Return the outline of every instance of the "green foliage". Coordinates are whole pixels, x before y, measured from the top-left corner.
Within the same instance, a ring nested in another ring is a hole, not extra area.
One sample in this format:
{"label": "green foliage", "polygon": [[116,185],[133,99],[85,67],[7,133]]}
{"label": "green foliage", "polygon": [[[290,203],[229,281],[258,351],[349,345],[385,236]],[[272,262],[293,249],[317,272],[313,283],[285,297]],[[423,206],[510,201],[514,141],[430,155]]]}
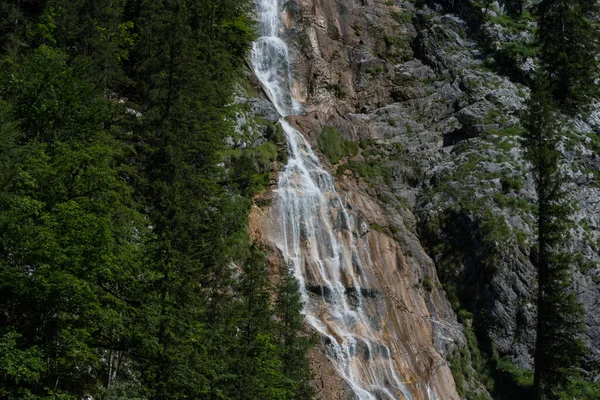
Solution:
{"label": "green foliage", "polygon": [[133,381],[118,381],[113,384],[103,393],[102,393],[100,398],[104,400],[143,400],[147,399],[147,395],[144,392],[144,388],[140,384]]}
{"label": "green foliage", "polygon": [[270,141],[262,144],[254,148],[246,149],[239,151],[237,156],[232,157],[230,161],[233,167],[236,181],[243,193],[250,195],[263,189],[268,186],[271,176],[272,164],[278,157],[277,145]]}
{"label": "green foliage", "polygon": [[426,291],[431,292],[435,286],[432,279],[429,275],[426,275],[423,280],[422,284]]}
{"label": "green foliage", "polygon": [[[19,349],[17,346],[17,340],[21,336],[13,332],[4,335],[0,340],[0,370],[4,378],[4,386],[0,388],[0,395],[12,397],[18,395],[31,394],[17,389],[18,387],[37,382],[40,380],[40,376],[44,371],[46,366],[41,353],[36,347],[32,347],[25,349]],[[16,389],[18,393],[11,392]]]}
{"label": "green foliage", "polygon": [[520,399],[530,399],[533,395],[533,371],[519,368],[506,356],[498,358],[493,356],[488,362],[489,370],[494,383],[489,389],[493,394],[495,399],[501,400]]}
{"label": "green foliage", "polygon": [[480,351],[474,328],[471,326],[473,315],[467,312],[463,309],[459,309],[458,315],[460,321],[464,326],[464,331],[467,342],[466,346],[461,348],[456,348],[450,359],[450,369],[457,386],[457,392],[466,399],[473,400],[486,400],[490,397],[486,395],[481,390],[485,388],[491,392],[494,384],[490,377],[490,372],[488,364],[488,358]]}
{"label": "green foliage", "polygon": [[523,388],[527,388],[533,386],[533,371],[526,369],[522,369],[517,367],[511,362],[509,358],[505,356],[497,360],[495,368],[496,368],[497,372],[506,374],[510,376],[511,380],[519,386]]}
{"label": "green foliage", "polygon": [[333,92],[337,99],[343,99],[345,98],[347,94],[345,89],[343,85],[339,83],[336,84],[328,85],[327,84],[327,89]]}
{"label": "green foliage", "polygon": [[[228,149],[225,139],[234,136],[232,103],[235,83],[240,79],[255,26],[248,16],[252,4],[245,0],[209,0],[193,1],[55,0],[46,2],[3,2],[0,6],[0,272],[0,397],[10,399],[78,399],[87,394],[100,399],[172,399],[195,398],[303,399],[311,396],[307,353],[313,342],[305,339],[298,326],[303,322],[298,292],[289,283],[283,295],[268,282],[265,256],[249,243],[246,223],[252,196],[269,183],[273,161],[285,159],[285,141],[277,125],[267,129],[267,142],[243,149]],[[277,295],[286,299],[285,318],[273,300]]]}
{"label": "green foliage", "polygon": [[[271,309],[270,298],[272,291],[267,276],[267,267],[264,256],[254,245],[244,266],[244,274],[239,283],[238,294],[241,298],[240,309],[241,320],[239,335],[241,340],[239,350],[241,357],[235,369],[239,386],[245,389],[237,394],[238,399],[265,399],[292,398],[295,380],[288,378],[283,372],[283,360],[279,356],[278,351],[287,351],[283,349],[279,350],[275,331],[276,327],[273,318],[274,314]],[[289,334],[295,337],[297,331]]]}
{"label": "green foliage", "polygon": [[384,70],[383,66],[381,65],[376,65],[378,66],[367,68],[366,70],[367,74],[373,75],[377,75],[381,74]]}
{"label": "green foliage", "polygon": [[411,59],[414,55],[411,44],[410,40],[404,35],[392,36],[387,36],[384,38],[386,46],[386,51],[384,55],[381,55],[382,57],[395,62],[403,62]]}
{"label": "green foliage", "polygon": [[332,127],[325,127],[323,130],[317,141],[319,150],[327,157],[332,164],[337,164],[343,157],[350,157],[358,154],[358,146],[355,142],[343,140],[339,133]]}
{"label": "green foliage", "polygon": [[532,15],[528,12],[521,12],[523,13],[507,14],[496,14],[487,16],[488,20],[493,23],[498,24],[505,28],[512,33],[519,33],[530,29],[530,23],[535,21]]}
{"label": "green foliage", "polygon": [[492,62],[488,61],[487,64],[499,73],[509,77],[516,82],[525,83],[529,82],[530,77],[522,70],[521,65],[529,58],[535,59],[538,54],[538,48],[531,44],[518,42],[511,42],[503,44],[502,48],[494,52],[492,58]]}
{"label": "green foliage", "polygon": [[306,328],[302,313],[302,304],[299,285],[297,280],[289,269],[283,267],[280,273],[280,282],[278,286],[275,307],[275,315],[279,321],[277,332],[278,340],[283,344],[281,357],[284,375],[294,383],[294,394],[290,397],[299,400],[312,398],[315,394],[310,382],[311,378],[309,365],[308,352],[316,343],[316,337],[309,336],[301,332]]}
{"label": "green foliage", "polygon": [[12,65],[8,64],[17,60],[9,59],[6,66],[3,85],[0,92],[4,99],[11,99],[11,104],[16,115],[23,118],[20,122],[21,129],[29,138],[47,142],[52,146],[54,142],[75,142],[80,139],[84,140],[93,138],[93,133],[102,122],[110,117],[108,105],[98,94],[93,85],[83,78],[82,65],[67,66],[68,57],[64,52],[42,45],[33,52],[25,63]]}
{"label": "green foliage", "polygon": [[485,16],[488,23],[501,26],[503,31],[510,37],[517,38],[516,41],[508,42],[500,42],[495,38],[493,34],[488,37],[484,37],[484,44],[489,55],[486,60],[486,65],[499,73],[509,77],[514,81],[526,84],[531,80],[530,73],[522,68],[523,63],[527,62],[529,58],[537,58],[539,47],[527,40],[527,34],[535,32],[535,20],[529,12],[523,10],[524,5],[522,0],[506,0],[505,5],[508,9],[508,13],[504,14],[489,13]]}
{"label": "green foliage", "polygon": [[450,364],[450,370],[452,374],[455,384],[457,392],[461,397],[464,397],[466,393],[465,388],[464,376],[468,373],[464,371],[466,370],[466,365],[459,361],[462,359],[460,359],[457,361],[453,359]]}
{"label": "green foliage", "polygon": [[522,177],[514,175],[505,175],[500,178],[501,187],[504,193],[508,193],[512,191],[518,193],[523,188],[524,184]]}
{"label": "green foliage", "polygon": [[575,0],[571,1],[557,0],[544,0],[535,6],[534,13],[537,18],[538,24],[536,38],[540,48],[539,60],[542,74],[548,82],[550,92],[563,111],[573,113],[585,106],[598,94],[598,88],[596,83],[598,67],[597,55],[599,50],[599,32],[595,20],[600,11],[596,2],[587,0]]}
{"label": "green foliage", "polygon": [[[15,122],[3,127],[11,132],[12,140],[1,143],[2,164],[10,174],[1,174],[0,217],[0,248],[2,252],[0,298],[3,308],[10,304],[5,328],[20,333],[22,350],[36,349],[46,361],[38,382],[28,385],[32,393],[47,394],[44,387],[56,387],[56,381],[62,382],[60,390],[75,393],[93,387],[102,379],[99,363],[103,349],[119,341],[131,322],[128,300],[136,296],[136,282],[127,278],[131,276],[143,276],[140,244],[148,234],[143,219],[131,205],[133,192],[122,177],[126,170],[117,161],[125,155],[125,146],[114,139],[107,130],[101,128],[100,120],[111,116],[109,107],[78,70],[67,66],[63,52],[42,46],[30,54],[26,62],[18,66],[7,65],[4,71],[11,79],[0,87],[0,94],[12,104],[6,120]],[[91,334],[101,329],[103,334]]]}
{"label": "green foliage", "polygon": [[389,170],[381,165],[381,160],[374,159],[363,162],[351,160],[344,164],[339,166],[336,172],[338,174],[343,174],[347,170],[352,171],[355,177],[368,178],[379,177],[383,177],[384,181],[388,182],[390,178],[390,174]]}
{"label": "green foliage", "polygon": [[391,13],[392,18],[397,22],[397,23],[402,25],[410,22],[412,18],[410,13],[406,11],[402,11],[398,12],[399,11],[395,11]]}
{"label": "green foliage", "polygon": [[366,149],[374,145],[375,143],[376,142],[372,139],[367,139],[369,140],[363,140],[359,142],[359,145],[362,150]]}
{"label": "green foliage", "polygon": [[569,379],[565,387],[560,389],[556,394],[556,398],[563,400],[577,399],[594,400],[600,400],[600,385],[597,383],[592,383],[577,376],[571,376]]}
{"label": "green foliage", "polygon": [[383,227],[375,223],[371,223],[373,224],[370,224],[370,228],[380,233],[383,233]]}
{"label": "green foliage", "polygon": [[537,270],[538,282],[538,312],[536,348],[534,356],[535,368],[534,386],[536,399],[559,399],[557,393],[565,388],[585,351],[585,344],[578,338],[583,328],[583,308],[577,301],[571,283],[573,256],[568,250],[568,232],[570,221],[571,206],[562,187],[564,180],[561,170],[561,154],[558,149],[560,136],[559,126],[555,114],[556,110],[551,95],[551,87],[548,86],[542,77],[535,82],[524,126],[528,130],[523,139],[526,155],[531,163],[538,198],[537,205],[537,252],[534,264]]}

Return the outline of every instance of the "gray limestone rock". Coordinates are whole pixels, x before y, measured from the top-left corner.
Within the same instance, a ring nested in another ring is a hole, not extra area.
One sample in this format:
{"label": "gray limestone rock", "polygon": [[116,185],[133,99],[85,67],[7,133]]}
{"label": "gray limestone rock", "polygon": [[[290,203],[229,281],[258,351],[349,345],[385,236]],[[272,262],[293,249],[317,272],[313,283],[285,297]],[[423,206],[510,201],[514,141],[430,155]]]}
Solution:
{"label": "gray limestone rock", "polygon": [[[419,227],[421,246],[427,247],[442,279],[465,284],[457,287],[459,297],[475,299],[471,306],[477,323],[482,323],[500,355],[508,355],[520,367],[532,368],[532,353],[535,340],[535,272],[530,260],[534,237],[532,206],[535,194],[518,136],[520,115],[530,94],[526,87],[486,68],[483,62],[482,44],[470,37],[467,23],[455,15],[444,15],[430,8],[415,9],[411,2],[398,0],[392,2],[343,0],[328,2],[312,0],[288,1],[292,18],[287,33],[294,45],[297,98],[305,102],[307,115],[294,120],[314,145],[324,126],[333,126],[344,139],[363,144],[353,161],[389,171],[387,176],[364,176],[346,170],[344,177],[355,177],[383,205],[388,219],[400,218],[408,227],[393,237],[401,241],[401,235]],[[571,182],[569,192],[579,205],[573,217],[576,222],[573,249],[585,255],[574,276],[574,285],[586,311],[585,336],[596,359],[600,363],[600,313],[595,312],[600,304],[600,175],[600,104],[590,116],[564,120],[569,130],[562,145]],[[485,24],[482,28],[497,50],[510,42],[528,43],[532,34],[512,32],[495,24]],[[464,339],[462,333],[440,321],[435,346],[446,355],[453,351],[444,344],[445,337],[452,337],[458,344]],[[264,118],[272,120],[271,110],[260,102],[251,106]],[[518,60],[524,74],[533,71],[536,63],[530,59]],[[498,17],[502,17],[508,5],[501,1],[489,8]]]}

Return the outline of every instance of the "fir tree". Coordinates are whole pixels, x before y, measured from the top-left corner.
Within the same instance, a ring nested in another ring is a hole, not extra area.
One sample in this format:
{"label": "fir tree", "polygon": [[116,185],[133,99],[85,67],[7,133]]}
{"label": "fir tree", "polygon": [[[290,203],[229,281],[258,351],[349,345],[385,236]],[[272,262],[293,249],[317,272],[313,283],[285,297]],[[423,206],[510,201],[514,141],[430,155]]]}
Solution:
{"label": "fir tree", "polygon": [[282,362],[279,356],[280,346],[274,335],[276,323],[271,305],[272,288],[267,276],[267,265],[265,255],[253,244],[243,269],[244,274],[240,278],[240,286],[237,292],[241,300],[242,316],[239,333],[241,359],[236,367],[237,377],[232,397],[249,400],[254,399],[268,399],[289,398],[289,393],[294,382],[282,372]]}
{"label": "fir tree", "polygon": [[[252,195],[268,181],[274,145],[261,149],[228,149],[224,138],[233,135],[231,99],[254,34],[249,14],[252,3],[247,0],[51,0],[10,0],[0,3],[0,397],[10,399],[75,399],[87,394],[106,399],[241,398],[281,399],[294,397],[301,378],[288,367],[273,307],[274,293],[268,281],[264,255],[250,246],[246,225]],[[248,161],[246,170],[231,166],[241,159]]]}
{"label": "fir tree", "polygon": [[599,6],[595,0],[544,0],[535,6],[534,11],[538,21],[538,28],[536,36],[540,51],[539,57],[541,70],[548,82],[551,94],[563,111],[573,113],[586,104],[594,97],[599,95],[595,81],[598,76],[598,55],[600,48],[598,29],[594,20],[599,14]]}
{"label": "fir tree", "polygon": [[277,329],[277,334],[282,346],[283,373],[296,383],[294,398],[299,399],[311,398],[314,391],[310,383],[311,378],[310,373],[308,354],[315,343],[315,338],[305,333],[305,322],[302,313],[303,307],[298,282],[288,266],[282,266],[280,275],[280,279],[275,306],[275,314],[279,321]]}
{"label": "fir tree", "polygon": [[538,279],[536,344],[534,358],[535,367],[534,380],[535,400],[551,400],[558,399],[558,391],[566,386],[569,378],[586,350],[579,336],[582,332],[583,308],[577,301],[572,288],[572,272],[573,258],[568,249],[568,236],[569,218],[572,207],[562,186],[565,181],[561,171],[561,154],[558,148],[561,135],[556,119],[556,110],[547,85],[539,78],[535,82],[525,122],[526,132],[523,142],[527,158],[531,163],[537,196],[537,251],[534,262]]}

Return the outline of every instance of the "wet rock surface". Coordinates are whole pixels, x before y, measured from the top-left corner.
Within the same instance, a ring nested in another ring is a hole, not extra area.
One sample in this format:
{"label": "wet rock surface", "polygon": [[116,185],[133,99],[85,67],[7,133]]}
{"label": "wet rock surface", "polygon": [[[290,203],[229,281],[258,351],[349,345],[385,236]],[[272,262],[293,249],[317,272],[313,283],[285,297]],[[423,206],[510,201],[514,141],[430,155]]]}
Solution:
{"label": "wet rock surface", "polygon": [[[425,364],[406,367],[424,374],[435,374],[467,342],[447,298],[473,313],[473,319],[460,319],[484,329],[499,355],[507,355],[518,367],[531,368],[535,333],[535,271],[531,263],[534,191],[519,141],[519,117],[528,97],[528,89],[519,82],[533,69],[533,60],[519,60],[519,73],[510,78],[486,67],[483,45],[472,37],[469,25],[457,15],[445,13],[435,2],[418,9],[409,1],[339,0],[292,0],[285,3],[286,40],[292,46],[295,97],[304,102],[305,115],[288,119],[318,149],[318,139],[325,127],[332,127],[343,139],[360,144],[357,154],[332,165],[323,155],[320,160],[335,176],[339,191],[347,201],[347,209],[364,222],[355,236],[367,242],[374,260],[372,273],[383,285],[374,289],[392,303],[399,314],[399,343],[414,354],[428,354]],[[600,306],[600,216],[600,149],[598,112],[588,117],[564,120],[565,134],[563,148],[570,182],[568,189],[579,205],[574,215],[574,250],[581,252],[575,274],[575,289],[586,310],[585,335],[596,361],[600,363],[600,314],[594,311]],[[529,42],[531,35],[517,35],[494,20],[482,27],[495,52],[510,42]],[[264,204],[253,211],[254,237],[267,243],[269,224],[276,224]],[[344,382],[330,376],[315,385],[322,399],[344,399]],[[317,375],[327,372],[326,359],[316,351],[314,367]],[[270,120],[273,110],[258,101],[252,110]],[[501,2],[490,6],[490,13],[501,17],[506,8]],[[446,294],[438,278],[455,288]],[[455,385],[448,383],[449,394]]]}

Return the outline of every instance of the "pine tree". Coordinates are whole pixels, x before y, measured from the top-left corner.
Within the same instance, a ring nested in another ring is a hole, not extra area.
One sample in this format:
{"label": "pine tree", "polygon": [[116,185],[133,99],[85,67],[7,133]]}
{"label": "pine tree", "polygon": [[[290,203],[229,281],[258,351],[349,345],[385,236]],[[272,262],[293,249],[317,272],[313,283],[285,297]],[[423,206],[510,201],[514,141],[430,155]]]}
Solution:
{"label": "pine tree", "polygon": [[516,15],[520,15],[523,14],[524,8],[524,0],[508,0],[506,3],[510,14]]}
{"label": "pine tree", "polygon": [[[202,398],[235,399],[275,399],[294,398],[300,377],[289,365],[272,306],[275,294],[268,280],[264,254],[250,246],[246,222],[253,194],[270,179],[270,162],[278,155],[271,142],[251,150],[227,148],[225,138],[233,135],[233,92],[254,34],[249,0],[7,0],[0,7],[0,397],[10,399],[74,399],[88,393],[97,398],[163,399]],[[247,169],[234,167],[238,160],[246,160]]]}
{"label": "pine tree", "polygon": [[572,288],[572,272],[573,258],[568,249],[568,236],[569,218],[572,208],[563,189],[564,178],[561,172],[561,154],[558,148],[561,135],[556,119],[556,110],[547,84],[540,77],[534,83],[528,113],[525,119],[526,134],[523,142],[527,158],[531,163],[537,196],[537,252],[534,263],[537,270],[538,279],[536,344],[534,358],[535,367],[534,380],[535,400],[553,400],[558,398],[556,392],[568,384],[568,379],[584,354],[585,348],[579,337],[582,331],[583,308],[577,301]]}
{"label": "pine tree", "polygon": [[312,398],[314,391],[310,382],[311,378],[310,371],[308,353],[315,343],[315,338],[307,335],[305,328],[305,323],[302,311],[303,306],[298,282],[288,266],[282,266],[280,274],[280,279],[275,306],[275,314],[278,319],[277,335],[282,345],[282,358],[284,374],[297,383],[294,393],[294,399],[305,399]]}
{"label": "pine tree", "polygon": [[[482,4],[478,1],[470,0],[442,0],[441,3],[450,11],[458,14],[468,22],[473,29],[478,30],[484,19],[483,9],[487,9],[491,2],[490,0],[486,0],[486,6],[482,8]],[[430,0],[432,8],[436,7],[436,2]]]}
{"label": "pine tree", "polygon": [[[136,27],[137,43],[125,68],[137,84],[125,91],[133,107],[143,112],[143,118],[132,122],[132,144],[137,149],[135,186],[141,203],[145,206],[156,237],[149,260],[149,267],[156,272],[157,283],[147,301],[154,302],[156,311],[148,321],[147,330],[157,336],[158,346],[144,348],[144,355],[151,359],[142,365],[144,382],[151,388],[156,398],[165,399],[184,394],[190,398],[200,398],[208,392],[218,394],[230,373],[227,352],[234,325],[231,299],[233,243],[240,244],[244,238],[238,233],[244,230],[247,200],[239,198],[230,188],[226,171],[219,165],[225,152],[225,137],[232,134],[231,122],[226,118],[233,87],[221,80],[216,71],[232,80],[239,71],[218,57],[225,55],[228,42],[214,33],[212,38],[205,37],[204,31],[211,29],[226,33],[231,22],[226,17],[237,17],[244,21],[243,15],[235,15],[235,7],[231,7],[230,14],[218,14],[212,21],[196,18],[198,2],[166,0],[157,2],[142,0],[130,12]],[[218,1],[205,2],[205,12],[219,8]],[[250,39],[236,38],[246,50]],[[230,55],[231,63],[241,61]]]}
{"label": "pine tree", "polygon": [[[120,162],[126,149],[101,124],[112,117],[111,107],[94,85],[87,82],[82,70],[68,64],[68,56],[61,51],[44,45],[19,57],[20,63],[4,63],[0,83],[0,94],[11,106],[2,110],[2,139],[0,143],[0,161],[3,171],[0,175],[0,305],[2,312],[0,335],[14,339],[8,342],[17,354],[35,354],[44,359],[43,371],[37,371],[36,379],[28,382],[16,382],[16,386],[41,396],[51,387],[58,393],[78,393],[105,383],[108,379],[102,360],[108,351],[127,348],[133,305],[136,301],[138,278],[145,275],[141,267],[141,247],[146,231],[141,215],[132,206],[131,189],[124,180]],[[0,384],[9,386],[3,373]]]}
{"label": "pine tree", "polygon": [[274,334],[275,322],[271,305],[272,288],[267,276],[267,267],[265,255],[254,245],[250,249],[249,255],[244,265],[237,295],[241,300],[241,319],[239,341],[241,358],[236,366],[237,376],[233,398],[237,392],[237,398],[250,400],[259,398],[264,399],[284,398],[290,383],[281,372],[281,361],[278,356],[278,347]]}
{"label": "pine tree", "polygon": [[598,56],[600,45],[597,25],[593,20],[599,16],[599,5],[595,0],[544,0],[533,8],[539,24],[536,33],[537,42],[540,47],[540,67],[549,84],[552,96],[558,103],[562,111],[573,113],[588,103],[590,99],[598,95],[598,89],[595,81],[598,76]]}

